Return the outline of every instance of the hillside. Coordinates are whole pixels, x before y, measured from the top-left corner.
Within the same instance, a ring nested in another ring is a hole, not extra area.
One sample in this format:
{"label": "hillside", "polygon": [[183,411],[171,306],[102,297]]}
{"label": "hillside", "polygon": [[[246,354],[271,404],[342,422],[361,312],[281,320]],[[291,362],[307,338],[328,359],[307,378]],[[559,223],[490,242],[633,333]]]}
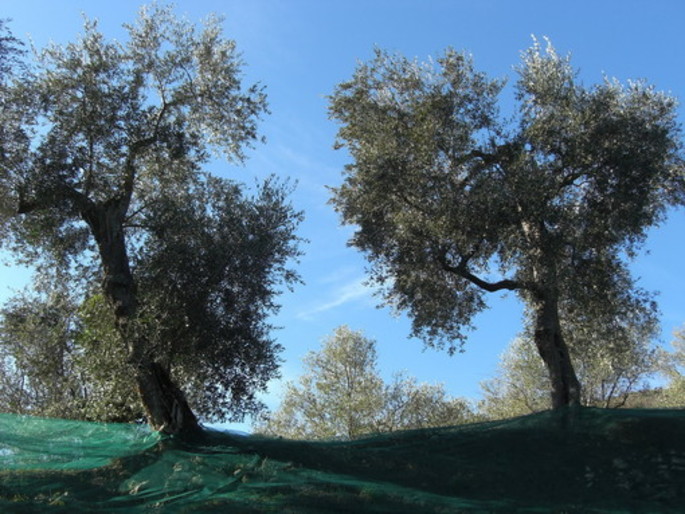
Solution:
{"label": "hillside", "polygon": [[368,512],[379,513],[536,512],[685,512],[685,411],[656,410],[614,410],[582,409],[545,413],[504,421],[419,431],[402,432],[350,442],[301,442],[236,435],[208,431],[196,441],[165,440],[141,426],[91,423],[0,415],[0,512],[212,512],[279,513]]}

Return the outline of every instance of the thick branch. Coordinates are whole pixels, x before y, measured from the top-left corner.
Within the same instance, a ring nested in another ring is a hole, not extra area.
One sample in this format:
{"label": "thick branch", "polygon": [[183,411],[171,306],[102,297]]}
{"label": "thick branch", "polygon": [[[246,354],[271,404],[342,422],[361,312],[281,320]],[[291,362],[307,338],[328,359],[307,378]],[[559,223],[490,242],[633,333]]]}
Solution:
{"label": "thick branch", "polygon": [[458,265],[454,266],[449,263],[447,257],[443,253],[439,260],[443,270],[457,275],[467,280],[477,286],[489,292],[496,292],[502,290],[509,290],[530,289],[529,286],[519,281],[508,279],[504,279],[497,282],[489,282],[484,280],[470,272],[467,268],[468,258],[462,259]]}

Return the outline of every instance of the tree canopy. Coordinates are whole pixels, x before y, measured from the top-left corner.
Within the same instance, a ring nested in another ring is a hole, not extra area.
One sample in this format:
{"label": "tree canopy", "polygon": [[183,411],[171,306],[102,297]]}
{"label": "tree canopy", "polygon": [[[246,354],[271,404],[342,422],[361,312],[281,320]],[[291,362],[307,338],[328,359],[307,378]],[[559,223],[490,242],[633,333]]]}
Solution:
{"label": "tree canopy", "polygon": [[523,54],[514,91],[519,110],[513,120],[500,116],[497,104],[504,83],[476,70],[470,56],[450,49],[434,61],[423,63],[377,50],[374,60],[359,64],[351,80],[339,84],[330,99],[330,116],[340,124],[336,146],[348,149],[353,160],[345,169],[343,185],[333,190],[333,203],[345,223],[358,226],[350,244],[364,251],[371,264],[372,279],[384,288],[385,301],[412,317],[413,333],[432,345],[445,346],[452,352],[461,347],[474,316],[485,308],[485,292],[512,291],[528,306],[536,348],[545,363],[551,381],[553,406],[581,402],[580,388],[564,338],[560,313],[567,312],[570,318],[626,318],[636,305],[651,309],[651,299],[636,287],[625,262],[637,252],[649,228],[663,220],[669,207],[685,200],[681,130],[676,120],[676,100],[644,82],[621,83],[608,79],[589,88],[580,82],[568,58],[536,42]]}
{"label": "tree canopy", "polygon": [[213,155],[221,154],[234,164],[244,161],[246,149],[258,141],[257,122],[267,109],[263,87],[241,85],[242,63],[234,41],[223,37],[220,18],[209,17],[202,28],[176,17],[170,7],[143,7],[136,22],[126,26],[128,41],[106,40],[95,21],[86,19],[83,33],[77,41],[63,46],[52,44],[36,54],[36,61],[22,69],[8,68],[7,52],[0,53],[3,67],[0,156],[2,247],[43,270],[59,269],[72,279],[72,290],[80,290],[84,301],[98,282],[132,370],[152,427],[172,432],[196,425],[195,417],[176,381],[183,385],[198,412],[212,419],[237,418],[260,407],[253,394],[277,373],[278,346],[269,336],[268,315],[276,310],[275,294],[298,279],[287,263],[299,254],[294,230],[301,217],[286,201],[290,186],[272,179],[257,187],[251,197],[248,188],[227,179],[213,176],[203,169]]}

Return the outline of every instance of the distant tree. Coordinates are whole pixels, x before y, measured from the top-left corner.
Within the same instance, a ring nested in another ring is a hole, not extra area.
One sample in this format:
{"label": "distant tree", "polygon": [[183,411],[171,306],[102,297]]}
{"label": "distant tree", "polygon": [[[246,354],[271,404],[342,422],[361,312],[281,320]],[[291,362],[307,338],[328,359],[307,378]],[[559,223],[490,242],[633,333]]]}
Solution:
{"label": "distant tree", "polygon": [[415,379],[400,374],[389,384],[385,384],[378,372],[375,342],[342,325],[324,343],[320,352],[310,352],[304,359],[306,371],[299,379],[297,384],[290,382],[286,384],[281,406],[267,417],[266,421],[258,427],[258,431],[268,434],[300,439],[352,439],[375,433],[462,423],[471,411],[465,401],[448,397],[442,385],[417,384]]}
{"label": "distant tree", "polygon": [[503,83],[476,71],[469,56],[449,50],[437,60],[424,64],[378,50],[374,59],[358,66],[352,79],[339,85],[330,99],[330,116],[341,124],[336,145],[348,149],[352,157],[341,186],[334,189],[332,201],[345,223],[358,226],[350,244],[365,252],[372,265],[371,278],[384,288],[386,302],[413,318],[413,334],[436,346],[447,346],[451,353],[461,347],[473,317],[485,308],[484,294],[512,290],[527,305],[532,317],[532,338],[550,377],[553,407],[581,403],[582,394],[569,352],[560,312],[583,311],[588,318],[625,319],[636,302],[649,309],[652,301],[636,289],[624,259],[635,255],[649,228],[663,220],[670,205],[684,203],[682,136],[676,117],[676,100],[639,81],[622,85],[609,79],[591,88],[580,84],[568,58],[559,56],[550,44],[545,50],[536,42],[523,56],[515,89],[519,110],[515,122],[503,120],[495,104]]}
{"label": "distant tree", "polygon": [[662,372],[668,380],[661,393],[660,398],[661,407],[676,407],[681,408],[685,406],[685,327],[674,332],[674,337],[672,342],[673,350],[669,352],[663,351],[660,356],[660,364]]}
{"label": "distant tree", "polygon": [[[626,406],[632,396],[647,387],[646,380],[659,372],[658,352],[653,343],[657,329],[657,322],[650,309],[640,312],[635,312],[628,326],[624,325],[615,320],[593,320],[588,327],[580,323],[566,322],[571,358],[582,387],[581,405],[614,408]],[[486,418],[497,419],[528,414],[548,409],[552,407],[548,393],[548,381],[544,363],[535,350],[533,335],[526,334],[513,341],[501,357],[497,376],[482,383],[483,397],[478,409]]]}
{"label": "distant tree", "polygon": [[310,352],[304,359],[305,373],[299,379],[297,384],[287,382],[280,408],[269,417],[268,421],[261,431],[292,438],[315,439],[325,439],[336,438],[353,439],[362,435],[374,432],[376,419],[383,406],[383,382],[377,371],[377,360],[374,341],[342,325],[325,341],[320,352]]}
{"label": "distant tree", "polygon": [[409,377],[403,374],[397,374],[392,382],[386,385],[384,391],[383,406],[376,423],[376,431],[383,433],[400,430],[417,429],[457,425],[472,421],[473,415],[470,405],[466,400],[450,396],[445,389],[443,384],[418,383],[414,377]]}
{"label": "distant tree", "polygon": [[496,375],[480,384],[483,395],[483,399],[479,402],[478,411],[487,419],[503,419],[542,411],[551,408],[551,403],[548,392],[549,388],[549,381],[548,374],[532,340],[524,338],[515,338],[500,357]]}
{"label": "distant tree", "polygon": [[620,317],[605,318],[601,317],[566,320],[567,338],[571,351],[571,356],[583,387],[581,401],[582,405],[610,408],[624,407],[631,405],[631,398],[640,392],[650,387],[648,381],[659,373],[659,352],[655,342],[660,328],[655,307],[646,302],[642,306],[638,303],[631,308],[628,302],[623,302],[624,307],[629,312]]}
{"label": "distant tree", "polygon": [[241,185],[205,174],[201,169],[214,153],[222,153],[231,161],[242,162],[245,148],[257,140],[256,121],[267,108],[261,87],[241,88],[241,62],[233,41],[223,38],[220,18],[210,18],[201,30],[175,17],[170,7],[143,8],[135,25],[127,25],[128,42],[106,41],[94,21],[87,20],[80,40],[65,46],[51,45],[37,55],[37,64],[2,87],[0,126],[3,134],[0,179],[3,247],[13,250],[20,258],[43,269],[60,269],[74,277],[73,290],[86,290],[99,277],[124,352],[152,428],[172,433],[195,428],[198,422],[178,384],[188,386],[199,413],[215,419],[242,415],[260,408],[253,393],[277,373],[277,346],[268,336],[267,316],[275,310],[274,297],[281,284],[289,285],[297,278],[285,265],[297,252],[294,228],[301,217],[284,200],[289,188],[270,180],[250,199]]}

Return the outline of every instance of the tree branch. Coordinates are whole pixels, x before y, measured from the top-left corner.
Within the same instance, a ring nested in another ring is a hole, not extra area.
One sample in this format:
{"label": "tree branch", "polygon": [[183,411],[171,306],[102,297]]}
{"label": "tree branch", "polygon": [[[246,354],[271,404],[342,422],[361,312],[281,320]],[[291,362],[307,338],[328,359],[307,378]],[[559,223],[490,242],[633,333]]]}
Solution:
{"label": "tree branch", "polygon": [[122,198],[125,207],[124,211],[126,211],[131,200],[133,193],[136,171],[135,160],[140,152],[160,141],[160,129],[168,111],[178,105],[181,105],[193,97],[185,96],[168,102],[164,100],[162,106],[157,114],[152,135],[148,137],[135,141],[130,145],[128,154],[125,165],[125,173]]}
{"label": "tree branch", "polygon": [[462,258],[458,265],[455,266],[449,263],[446,254],[446,250],[438,257],[443,270],[457,275],[467,280],[480,288],[490,292],[496,292],[502,290],[509,290],[530,289],[529,286],[519,281],[509,279],[505,279],[495,282],[489,282],[484,280],[470,272],[467,268],[468,261],[470,256]]}

